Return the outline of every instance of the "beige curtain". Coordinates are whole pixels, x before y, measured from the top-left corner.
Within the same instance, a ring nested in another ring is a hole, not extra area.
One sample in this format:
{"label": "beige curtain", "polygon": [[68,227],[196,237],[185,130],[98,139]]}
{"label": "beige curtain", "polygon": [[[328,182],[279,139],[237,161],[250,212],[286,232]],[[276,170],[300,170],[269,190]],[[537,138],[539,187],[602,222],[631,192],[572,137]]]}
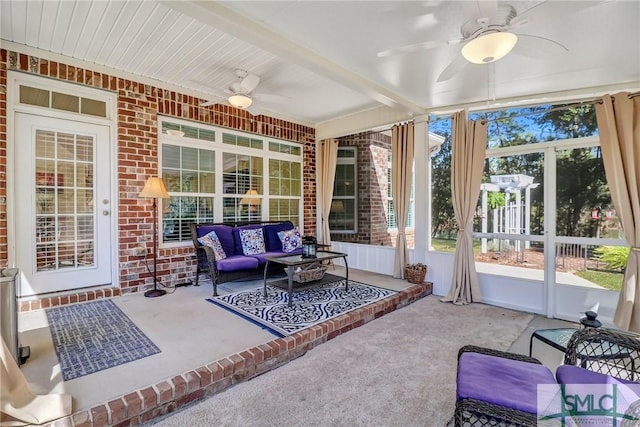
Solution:
{"label": "beige curtain", "polygon": [[396,240],[394,267],[393,277],[404,279],[404,270],[408,257],[405,229],[407,221],[409,206],[412,175],[412,168],[414,156],[414,123],[408,123],[403,125],[394,125],[392,129],[392,192],[393,204],[398,232]]}
{"label": "beige curtain", "polygon": [[456,239],[456,249],[453,268],[453,276],[450,290],[448,294],[442,301],[463,304],[481,300],[478,277],[476,271],[473,251],[472,226],[473,216],[479,195],[487,140],[487,122],[468,122],[466,112],[460,112],[454,113],[452,127],[452,175],[451,180],[453,206],[456,220],[459,228]]}
{"label": "beige curtain", "polygon": [[609,95],[604,96],[602,104],[596,104],[597,120],[606,175],[614,205],[624,231],[625,237],[632,249],[629,255],[614,320],[615,324],[621,328],[640,333],[640,162],[640,96],[633,97],[628,93],[620,93],[613,96]]}
{"label": "beige curtain", "polygon": [[328,222],[333,196],[333,191],[338,149],[338,142],[335,138],[321,141],[318,153],[318,169],[320,172],[320,176],[318,192],[320,200],[321,230],[321,243],[328,245],[331,243],[329,221]]}
{"label": "beige curtain", "polygon": [[63,394],[35,395],[30,391],[27,381],[20,370],[10,351],[2,338],[0,338],[2,345],[0,349],[0,359],[2,366],[0,366],[0,426],[15,426],[41,424],[71,414],[72,410],[71,395]]}

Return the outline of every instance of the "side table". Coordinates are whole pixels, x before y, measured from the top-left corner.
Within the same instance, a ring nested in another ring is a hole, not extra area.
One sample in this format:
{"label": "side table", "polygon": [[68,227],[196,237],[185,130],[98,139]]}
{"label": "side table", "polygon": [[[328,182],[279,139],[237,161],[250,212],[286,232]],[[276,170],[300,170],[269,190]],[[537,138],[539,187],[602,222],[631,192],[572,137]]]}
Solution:
{"label": "side table", "polygon": [[[577,357],[582,368],[588,368],[588,363],[602,363],[602,361],[613,361],[619,359],[631,359],[632,371],[635,372],[634,360],[631,356],[631,350],[623,346],[613,343],[607,343],[610,345],[603,345],[603,342],[584,343],[578,348]],[[531,356],[534,338],[564,353],[566,352],[568,343],[572,336],[578,329],[576,328],[557,328],[553,329],[535,330],[530,339],[529,356]]]}

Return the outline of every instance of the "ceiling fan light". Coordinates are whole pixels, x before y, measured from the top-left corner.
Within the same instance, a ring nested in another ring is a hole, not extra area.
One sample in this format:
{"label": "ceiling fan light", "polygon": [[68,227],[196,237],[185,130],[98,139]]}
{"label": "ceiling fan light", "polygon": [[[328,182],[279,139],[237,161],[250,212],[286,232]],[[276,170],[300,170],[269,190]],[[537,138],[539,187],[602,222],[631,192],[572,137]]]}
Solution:
{"label": "ceiling fan light", "polygon": [[461,52],[465,59],[476,64],[483,64],[497,61],[507,55],[514,47],[518,39],[514,33],[503,31],[501,32],[495,32],[482,35],[470,41],[464,45]]}
{"label": "ceiling fan light", "polygon": [[228,103],[237,108],[244,109],[248,108],[252,103],[252,99],[248,96],[241,94],[236,94],[229,96],[228,101]]}

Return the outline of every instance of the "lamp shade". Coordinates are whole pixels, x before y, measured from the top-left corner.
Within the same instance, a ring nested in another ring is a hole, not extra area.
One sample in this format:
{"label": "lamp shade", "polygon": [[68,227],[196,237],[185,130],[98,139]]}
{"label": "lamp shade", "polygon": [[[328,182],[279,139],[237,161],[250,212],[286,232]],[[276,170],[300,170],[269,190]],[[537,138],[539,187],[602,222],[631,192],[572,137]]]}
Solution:
{"label": "lamp shade", "polygon": [[490,63],[499,60],[508,54],[514,47],[518,40],[517,35],[505,31],[484,34],[472,40],[465,44],[461,51],[464,58],[473,63],[478,64]]}
{"label": "lamp shade", "polygon": [[160,177],[149,177],[146,182],[144,187],[137,197],[141,198],[170,198],[163,181]]}
{"label": "lamp shade", "polygon": [[258,196],[258,192],[254,189],[251,189],[246,192],[244,197],[240,200],[240,205],[245,205],[256,206],[261,204],[261,200]]}
{"label": "lamp shade", "polygon": [[252,105],[252,100],[249,96],[242,94],[234,94],[229,97],[228,100],[229,103],[236,108],[245,109]]}

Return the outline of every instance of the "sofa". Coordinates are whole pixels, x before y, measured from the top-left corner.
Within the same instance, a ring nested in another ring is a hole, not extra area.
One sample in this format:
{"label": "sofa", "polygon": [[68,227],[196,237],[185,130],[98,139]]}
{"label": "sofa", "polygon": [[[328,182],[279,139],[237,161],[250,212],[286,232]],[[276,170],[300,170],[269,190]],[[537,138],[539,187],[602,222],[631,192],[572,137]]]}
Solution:
{"label": "sofa", "polygon": [[263,274],[267,256],[278,256],[302,254],[302,240],[300,234],[291,221],[265,221],[263,222],[224,223],[195,223],[189,224],[197,262],[195,285],[199,286],[199,278],[202,273],[207,274],[213,285],[213,295],[217,296],[217,285],[229,281],[254,278]]}
{"label": "sofa", "polygon": [[[557,385],[565,392],[592,392],[594,387],[598,390],[608,391],[611,385],[615,385],[621,393],[625,393],[628,405],[620,415],[622,419],[621,426],[640,426],[640,384],[638,378],[640,351],[640,335],[606,328],[588,328],[575,331],[568,344],[563,365],[559,366],[554,374],[537,359],[522,355],[476,346],[463,346],[458,354],[455,419],[455,426],[523,426],[560,425],[557,419],[543,420],[539,418],[540,403],[538,399],[540,390],[554,390]],[[564,415],[578,419],[585,414],[568,410]]]}

